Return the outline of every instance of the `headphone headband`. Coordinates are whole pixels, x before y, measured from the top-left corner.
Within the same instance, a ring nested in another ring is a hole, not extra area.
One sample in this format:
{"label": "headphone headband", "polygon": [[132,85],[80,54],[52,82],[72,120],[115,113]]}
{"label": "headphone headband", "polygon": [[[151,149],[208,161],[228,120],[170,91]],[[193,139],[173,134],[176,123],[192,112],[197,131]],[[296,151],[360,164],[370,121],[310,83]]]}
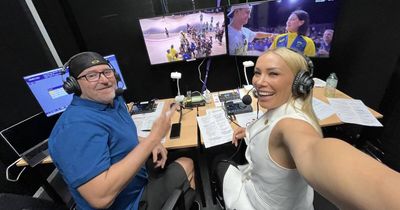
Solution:
{"label": "headphone headband", "polygon": [[[76,78],[71,74],[73,72],[69,71],[70,75],[64,80],[63,75],[67,73],[67,69],[69,69],[70,65],[71,62],[76,58],[84,54],[92,53],[94,52],[82,52],[74,55],[70,58],[68,60],[63,66],[61,70],[61,74],[63,82],[63,87],[65,91],[69,94],[75,93],[73,94],[80,95],[81,93],[81,89],[79,84]],[[105,60],[110,68],[113,69],[115,77],[117,84],[121,81],[121,78],[112,65],[109,60],[105,59],[102,56],[103,61],[99,61],[103,63],[97,63],[93,65],[103,64]],[[98,55],[97,52],[96,55]]]}

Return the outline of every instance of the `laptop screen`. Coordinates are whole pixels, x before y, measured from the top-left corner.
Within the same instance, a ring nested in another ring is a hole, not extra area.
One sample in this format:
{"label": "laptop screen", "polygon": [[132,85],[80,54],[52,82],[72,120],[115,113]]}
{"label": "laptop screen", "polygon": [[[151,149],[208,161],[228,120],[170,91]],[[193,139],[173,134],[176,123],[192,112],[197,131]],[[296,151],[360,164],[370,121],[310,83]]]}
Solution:
{"label": "laptop screen", "polygon": [[[56,114],[64,111],[68,106],[72,100],[72,94],[68,94],[64,91],[63,86],[63,82],[69,75],[68,71],[65,75],[61,75],[61,68],[58,68],[23,77],[28,86],[43,110],[45,114],[49,117]],[[123,78],[117,61],[115,55],[109,55],[104,57],[104,58],[108,60],[112,66],[120,76],[122,81],[117,86],[126,89],[126,86]]]}
{"label": "laptop screen", "polygon": [[13,125],[1,131],[0,133],[3,138],[11,147],[18,155],[20,155],[48,138],[58,118],[57,116],[51,117],[47,117],[42,113],[40,113],[35,115]]}

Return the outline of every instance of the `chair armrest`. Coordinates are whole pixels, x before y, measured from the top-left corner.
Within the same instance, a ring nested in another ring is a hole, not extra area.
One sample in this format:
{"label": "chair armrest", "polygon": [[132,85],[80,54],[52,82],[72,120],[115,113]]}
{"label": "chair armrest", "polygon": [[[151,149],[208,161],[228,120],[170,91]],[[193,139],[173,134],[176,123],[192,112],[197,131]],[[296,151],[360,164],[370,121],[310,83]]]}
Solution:
{"label": "chair armrest", "polygon": [[[171,194],[168,199],[164,204],[162,207],[162,210],[173,210],[175,206],[176,207],[177,203],[179,205],[183,204],[183,209],[185,208],[184,205],[184,201],[180,201],[180,199],[183,199],[183,194],[182,190],[178,189],[175,189]],[[179,204],[178,202],[179,200]]]}

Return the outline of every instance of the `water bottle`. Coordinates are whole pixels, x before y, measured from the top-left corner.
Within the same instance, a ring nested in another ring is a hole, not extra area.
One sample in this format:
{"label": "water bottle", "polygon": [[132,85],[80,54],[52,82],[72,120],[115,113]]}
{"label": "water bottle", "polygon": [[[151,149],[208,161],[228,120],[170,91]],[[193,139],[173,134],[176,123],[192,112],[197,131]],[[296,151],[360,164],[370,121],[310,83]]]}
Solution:
{"label": "water bottle", "polygon": [[338,79],[335,73],[331,73],[327,79],[326,78],[325,95],[327,97],[333,97],[335,96],[336,86],[337,88]]}

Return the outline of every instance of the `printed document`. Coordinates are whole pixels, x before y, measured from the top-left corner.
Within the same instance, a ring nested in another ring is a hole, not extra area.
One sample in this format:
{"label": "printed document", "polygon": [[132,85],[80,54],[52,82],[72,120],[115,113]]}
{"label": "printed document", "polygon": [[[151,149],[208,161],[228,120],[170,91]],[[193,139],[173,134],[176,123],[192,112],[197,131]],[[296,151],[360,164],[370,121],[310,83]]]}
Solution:
{"label": "printed document", "polygon": [[[134,122],[136,126],[138,136],[141,137],[147,137],[149,134],[153,124],[162,111],[164,104],[165,103],[161,101],[157,101],[157,107],[155,111],[153,112],[141,114],[136,114],[131,116],[131,117]],[[165,138],[160,142],[165,142]]]}
{"label": "printed document", "polygon": [[332,109],[330,105],[314,97],[312,99],[312,104],[314,112],[319,120],[322,120],[326,118],[331,116],[331,115],[335,114],[335,111]]}
{"label": "printed document", "polygon": [[222,108],[217,108],[213,109],[208,109],[206,115],[197,117],[197,119],[200,130],[203,140],[205,147],[207,148],[228,142],[232,141],[233,131],[227,118],[226,117],[225,113]]}
{"label": "printed document", "polygon": [[383,126],[373,115],[363,103],[361,100],[351,99],[328,98],[329,102],[331,106],[335,111],[337,115],[342,122],[349,123],[358,124],[368,126],[374,126],[381,127]]}

